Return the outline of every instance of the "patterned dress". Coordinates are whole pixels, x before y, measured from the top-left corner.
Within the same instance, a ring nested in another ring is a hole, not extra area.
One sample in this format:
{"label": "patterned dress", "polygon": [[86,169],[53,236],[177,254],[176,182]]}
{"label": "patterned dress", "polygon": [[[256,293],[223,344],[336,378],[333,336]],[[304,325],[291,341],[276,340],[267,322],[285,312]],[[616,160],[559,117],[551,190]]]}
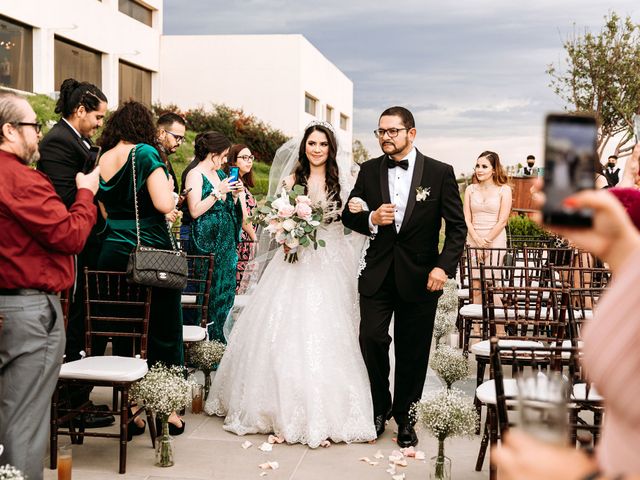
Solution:
{"label": "patterned dress", "polygon": [[[240,242],[237,249],[238,257],[236,276],[236,294],[242,294],[241,287],[242,278],[248,264],[252,259],[255,252],[255,245],[251,240],[248,234],[242,230]],[[245,202],[247,209],[247,215],[251,215],[257,204],[257,203],[254,197],[248,189],[249,188],[244,187]]]}
{"label": "patterned dress", "polygon": [[[235,203],[231,194],[229,193],[224,201],[217,201],[207,212],[191,222],[191,239],[189,245],[189,253],[197,255],[214,255],[214,266],[207,321],[209,338],[221,341],[226,343],[223,333],[223,325],[234,302],[236,283],[236,269],[238,258],[236,251],[242,219],[242,207],[240,202]],[[206,176],[202,175],[203,179],[202,192],[202,200],[212,193],[213,186]],[[220,169],[217,173],[221,180],[227,177]]]}

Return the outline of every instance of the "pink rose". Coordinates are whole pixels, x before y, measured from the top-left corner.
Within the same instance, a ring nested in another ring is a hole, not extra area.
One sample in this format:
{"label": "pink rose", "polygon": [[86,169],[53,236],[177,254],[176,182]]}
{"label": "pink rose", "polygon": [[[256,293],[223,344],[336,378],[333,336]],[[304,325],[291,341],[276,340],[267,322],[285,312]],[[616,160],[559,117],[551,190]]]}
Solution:
{"label": "pink rose", "polygon": [[311,205],[311,200],[308,196],[304,195],[298,195],[295,200],[297,204],[302,204]]}
{"label": "pink rose", "polygon": [[301,218],[306,220],[310,218],[312,214],[312,209],[308,204],[304,203],[298,203],[295,208],[295,211],[297,215]]}
{"label": "pink rose", "polygon": [[295,207],[291,205],[283,205],[279,208],[278,212],[278,216],[282,218],[288,218],[292,216],[293,215],[295,211]]}

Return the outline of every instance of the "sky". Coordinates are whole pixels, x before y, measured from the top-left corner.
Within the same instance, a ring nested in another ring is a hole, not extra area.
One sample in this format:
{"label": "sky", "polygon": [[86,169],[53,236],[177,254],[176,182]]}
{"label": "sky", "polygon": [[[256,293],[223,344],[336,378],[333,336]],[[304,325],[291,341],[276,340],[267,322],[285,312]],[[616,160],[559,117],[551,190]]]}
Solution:
{"label": "sky", "polygon": [[526,155],[533,154],[542,163],[544,115],[549,111],[562,111],[565,105],[552,91],[546,69],[550,64],[561,65],[565,57],[562,42],[575,32],[600,31],[606,14],[612,11],[640,23],[640,2],[636,0],[454,0],[325,0],[321,2],[304,0],[164,0],[164,34],[302,34],[354,82],[353,138],[360,139],[373,157],[382,153],[373,134],[379,115],[388,106],[401,105],[410,109],[415,116],[417,128],[416,146],[422,153],[453,165],[458,173],[471,171],[479,154],[486,149],[496,151],[507,166],[525,162]]}

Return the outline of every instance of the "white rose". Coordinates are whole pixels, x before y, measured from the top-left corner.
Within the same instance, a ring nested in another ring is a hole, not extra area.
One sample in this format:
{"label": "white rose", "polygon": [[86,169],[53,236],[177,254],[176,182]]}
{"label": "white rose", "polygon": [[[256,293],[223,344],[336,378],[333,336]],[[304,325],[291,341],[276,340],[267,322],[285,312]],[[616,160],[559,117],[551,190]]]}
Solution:
{"label": "white rose", "polygon": [[295,221],[291,219],[287,219],[282,223],[282,227],[285,231],[289,232],[295,229],[296,227],[296,223]]}

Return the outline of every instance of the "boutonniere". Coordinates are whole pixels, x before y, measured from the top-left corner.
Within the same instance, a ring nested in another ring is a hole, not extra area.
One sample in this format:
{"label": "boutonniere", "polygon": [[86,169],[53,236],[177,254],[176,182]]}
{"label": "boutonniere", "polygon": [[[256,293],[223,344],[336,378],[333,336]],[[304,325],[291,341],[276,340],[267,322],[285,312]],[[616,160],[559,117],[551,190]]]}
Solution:
{"label": "boutonniere", "polygon": [[424,187],[420,186],[416,188],[416,201],[420,202],[426,200],[430,195],[431,191],[431,187]]}

